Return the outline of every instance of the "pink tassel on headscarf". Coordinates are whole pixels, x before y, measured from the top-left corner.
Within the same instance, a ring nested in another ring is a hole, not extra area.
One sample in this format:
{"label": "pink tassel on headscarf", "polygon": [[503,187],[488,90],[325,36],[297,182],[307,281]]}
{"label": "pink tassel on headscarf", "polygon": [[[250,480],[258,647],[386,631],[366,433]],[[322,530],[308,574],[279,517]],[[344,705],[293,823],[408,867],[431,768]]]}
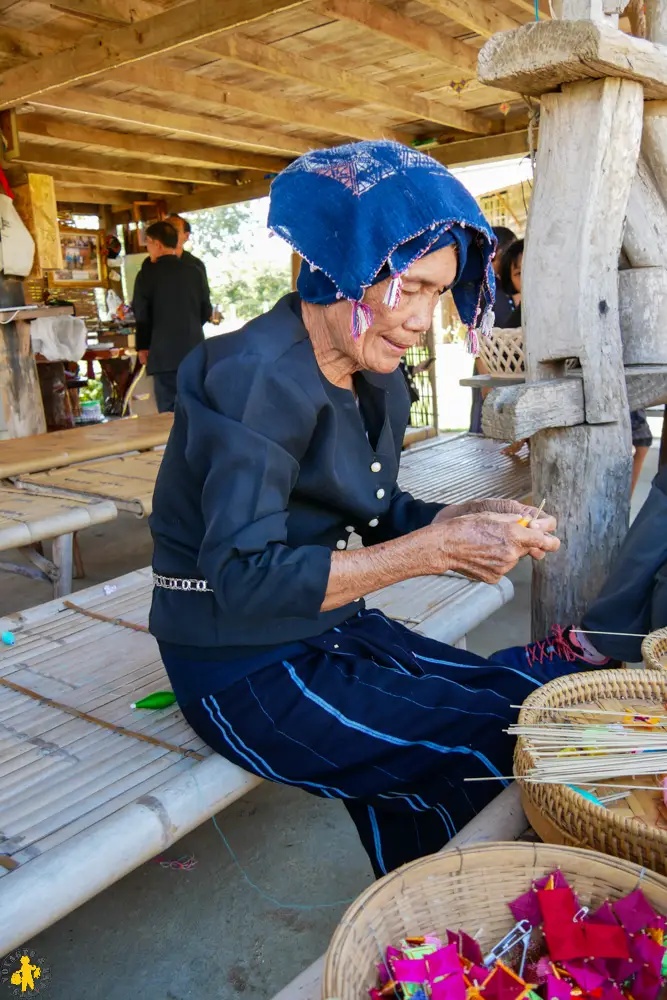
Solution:
{"label": "pink tassel on headscarf", "polygon": [[390,309],[395,310],[399,305],[401,300],[402,290],[402,278],[400,274],[395,274],[392,277],[385,294],[383,301]]}
{"label": "pink tassel on headscarf", "polygon": [[354,340],[357,340],[371,325],[373,321],[373,313],[370,306],[358,301],[353,303],[352,307],[351,328],[351,333]]}

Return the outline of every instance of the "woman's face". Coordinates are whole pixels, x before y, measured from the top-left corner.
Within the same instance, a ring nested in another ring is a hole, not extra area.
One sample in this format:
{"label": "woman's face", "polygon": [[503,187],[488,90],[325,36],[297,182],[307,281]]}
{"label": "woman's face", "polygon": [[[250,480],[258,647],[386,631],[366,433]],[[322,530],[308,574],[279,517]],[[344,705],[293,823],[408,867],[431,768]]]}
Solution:
{"label": "woman's face", "polygon": [[451,245],[428,255],[416,262],[403,274],[401,299],[398,307],[392,310],[383,301],[390,279],[369,288],[363,300],[373,310],[373,324],[355,341],[349,333],[349,304],[341,303],[332,308],[346,307],[345,318],[340,331],[342,335],[337,338],[339,347],[356,362],[355,368],[387,374],[395,370],[406,351],[418,344],[423,333],[429,329],[439,296],[453,284],[457,274],[457,253],[455,247]]}
{"label": "woman's face", "polygon": [[521,293],[522,263],[523,254],[520,254],[515,261],[512,262],[510,269],[510,276],[512,284],[516,293]]}

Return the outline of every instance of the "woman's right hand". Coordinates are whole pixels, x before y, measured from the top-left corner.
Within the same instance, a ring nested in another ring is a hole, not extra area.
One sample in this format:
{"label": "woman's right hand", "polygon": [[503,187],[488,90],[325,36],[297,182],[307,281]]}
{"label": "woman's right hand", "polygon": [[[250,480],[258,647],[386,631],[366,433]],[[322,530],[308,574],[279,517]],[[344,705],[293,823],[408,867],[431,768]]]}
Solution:
{"label": "woman's right hand", "polygon": [[544,517],[526,527],[518,523],[517,515],[484,512],[457,517],[447,521],[436,522],[424,529],[425,557],[434,575],[452,570],[470,578],[491,584],[496,583],[512,569],[522,557],[528,555],[541,560],[547,552],[556,552],[561,543],[552,533],[557,526],[554,518]]}

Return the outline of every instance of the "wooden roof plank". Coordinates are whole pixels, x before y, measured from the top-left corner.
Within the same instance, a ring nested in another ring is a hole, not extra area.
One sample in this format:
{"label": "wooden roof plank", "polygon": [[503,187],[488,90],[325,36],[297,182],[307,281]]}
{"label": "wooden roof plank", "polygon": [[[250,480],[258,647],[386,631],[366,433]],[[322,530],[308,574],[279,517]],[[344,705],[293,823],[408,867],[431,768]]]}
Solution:
{"label": "wooden roof plank", "polygon": [[86,78],[97,76],[111,69],[205,39],[214,34],[244,25],[279,10],[303,5],[308,0],[227,0],[223,5],[217,0],[190,0],[183,4],[142,20],[139,24],[123,25],[101,34],[85,38],[72,47],[11,69],[0,75],[0,107],[9,107],[19,102]]}
{"label": "wooden roof plank", "polygon": [[286,133],[271,132],[225,122],[213,117],[187,113],[166,111],[156,107],[99,96],[80,89],[74,89],[40,95],[32,99],[33,107],[73,111],[99,118],[106,118],[117,123],[132,123],[205,139],[211,138],[235,145],[299,155],[312,149],[313,143],[292,136]]}
{"label": "wooden roof plank", "polygon": [[474,133],[485,134],[491,130],[489,123],[481,117],[450,106],[444,101],[427,99],[405,88],[377,83],[368,76],[330,66],[324,62],[282,51],[277,47],[263,44],[241,35],[230,34],[205,45],[208,50],[235,63],[279,77],[305,83],[344,95],[357,102],[362,94],[364,100],[420,119]]}
{"label": "wooden roof plank", "polygon": [[206,191],[196,192],[178,199],[170,199],[168,204],[170,211],[179,213],[241,202],[267,196],[270,190],[270,180],[263,180],[228,188],[219,194],[213,191]]}
{"label": "wooden roof plank", "polygon": [[[40,163],[34,164],[29,161],[22,161],[24,171],[44,174],[54,177],[60,188],[67,186],[107,189],[117,189],[121,184],[126,190],[143,193],[148,192],[165,196],[185,196],[191,193],[192,185],[161,179],[128,175],[124,177],[112,172],[76,170]],[[14,178],[17,168],[12,168],[7,176]]]}
{"label": "wooden roof plank", "polygon": [[[75,151],[59,146],[22,142],[19,155],[13,162],[22,162],[93,171],[101,171],[111,174],[120,174],[127,177],[159,178],[169,181],[178,181],[191,184],[209,184],[218,185],[235,182],[236,174],[197,167],[159,162],[152,159],[111,156],[85,151]],[[119,181],[117,176],[113,187],[118,187]],[[144,180],[144,186],[149,182]]]}
{"label": "wooden roof plank", "polygon": [[113,24],[126,24],[159,13],[163,9],[158,4],[146,2],[142,0],[55,0],[49,4],[55,9],[94,21]]}
{"label": "wooden roof plank", "polygon": [[161,156],[177,158],[184,164],[189,160],[213,164],[229,168],[243,168],[267,172],[278,172],[291,162],[287,158],[199,143],[133,133],[125,133],[83,125],[73,121],[53,118],[36,114],[18,115],[17,120],[20,135],[42,136],[60,140],[110,148],[150,157]]}
{"label": "wooden roof plank", "polygon": [[328,113],[316,107],[311,108],[305,104],[266,93],[259,93],[238,87],[226,87],[224,81],[218,82],[188,73],[175,73],[170,67],[158,65],[154,63],[130,66],[114,72],[113,79],[133,85],[144,86],[161,93],[175,93],[220,105],[228,106],[285,123],[309,127],[316,131],[358,139],[375,139],[390,138],[401,141],[401,137],[390,129],[380,127],[368,118],[347,116],[335,113]]}
{"label": "wooden roof plank", "polygon": [[486,0],[444,0],[419,0],[422,4],[453,20],[458,24],[487,39],[497,32],[509,30],[519,27],[520,22],[498,10]]}
{"label": "wooden roof plank", "polygon": [[370,0],[326,0],[326,2],[317,4],[317,8],[323,13],[336,19],[348,20],[379,35],[388,37],[414,51],[434,57],[471,77],[476,75],[478,51],[472,46],[440,34],[430,26],[425,25]]}
{"label": "wooden roof plank", "polygon": [[125,190],[115,190],[98,188],[66,186],[56,183],[55,188],[57,202],[74,202],[94,204],[126,205],[138,200],[145,200],[138,197],[139,193]]}

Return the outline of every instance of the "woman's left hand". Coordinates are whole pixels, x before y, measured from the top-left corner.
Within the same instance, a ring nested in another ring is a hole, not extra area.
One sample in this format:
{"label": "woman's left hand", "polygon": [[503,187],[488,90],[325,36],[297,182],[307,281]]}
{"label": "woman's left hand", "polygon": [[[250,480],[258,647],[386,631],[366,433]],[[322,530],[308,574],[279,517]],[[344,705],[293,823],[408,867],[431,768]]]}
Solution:
{"label": "woman's left hand", "polygon": [[[537,507],[530,505],[526,505],[512,499],[488,498],[480,500],[472,500],[457,504],[451,504],[438,513],[434,519],[434,523],[450,520],[457,517],[486,512],[505,514],[516,514],[517,520],[528,519],[528,526],[537,527],[549,533],[555,532],[557,525],[556,519],[545,511],[540,512],[539,521],[533,521],[537,513]],[[534,558],[541,558],[543,554],[531,551],[530,555]]]}
{"label": "woman's left hand", "polygon": [[511,499],[487,498],[488,499],[472,500],[457,504],[452,504],[446,507],[436,515],[435,522],[444,521],[455,517],[486,512],[506,514],[516,514],[517,519],[524,518],[533,519],[537,513],[537,508]]}

